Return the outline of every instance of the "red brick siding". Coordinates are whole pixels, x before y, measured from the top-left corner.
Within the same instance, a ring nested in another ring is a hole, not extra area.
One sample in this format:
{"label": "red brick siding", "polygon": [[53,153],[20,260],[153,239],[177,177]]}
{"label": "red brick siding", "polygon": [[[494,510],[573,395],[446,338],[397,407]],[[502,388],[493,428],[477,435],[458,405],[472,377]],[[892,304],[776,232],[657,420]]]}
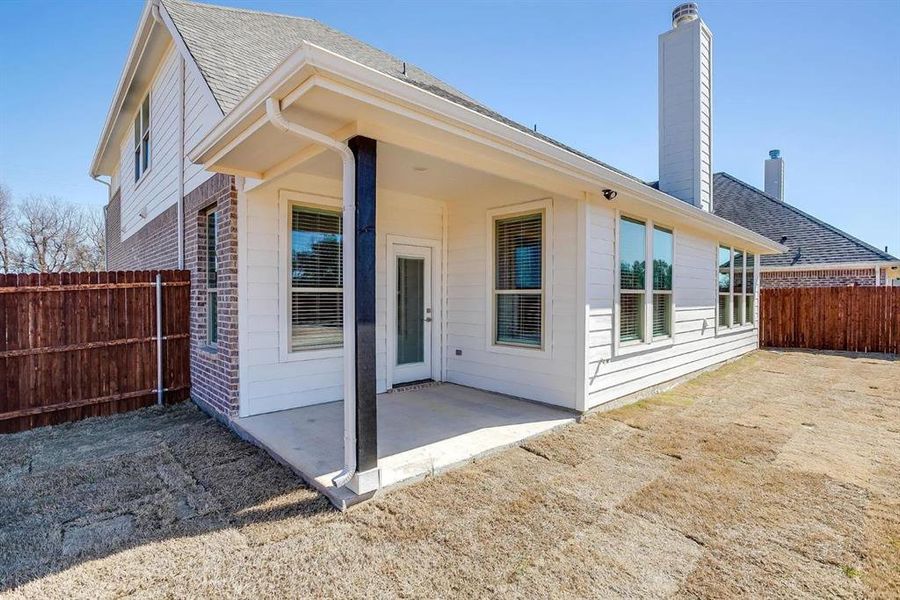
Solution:
{"label": "red brick siding", "polygon": [[[191,355],[192,399],[227,417],[236,416],[238,407],[238,308],[237,285],[237,193],[233,178],[217,173],[185,197],[185,265],[192,273],[191,314]],[[217,211],[218,225],[217,239],[218,271],[217,297],[218,307],[218,341],[215,350],[207,345],[206,246],[206,213],[211,207]]]}
{"label": "red brick siding", "polygon": [[829,269],[794,271],[761,272],[761,288],[815,287],[875,286],[874,267],[857,269]]}
{"label": "red brick siding", "polygon": [[[226,417],[236,415],[238,406],[237,203],[237,195],[233,177],[215,174],[185,197],[185,268],[192,271],[191,314],[191,395],[194,400]],[[110,270],[132,270],[177,268],[177,205],[173,205],[126,240],[121,240],[121,199],[118,191],[108,205],[106,226]],[[219,222],[217,246],[218,258],[218,348],[212,349],[207,346],[205,212],[214,206],[218,213]]]}
{"label": "red brick siding", "polygon": [[172,269],[177,268],[178,262],[177,233],[177,206],[173,205],[147,223],[139,230],[126,239],[122,241],[121,220],[121,194],[118,190],[108,204],[106,219],[106,230],[108,254],[108,270],[119,270]]}

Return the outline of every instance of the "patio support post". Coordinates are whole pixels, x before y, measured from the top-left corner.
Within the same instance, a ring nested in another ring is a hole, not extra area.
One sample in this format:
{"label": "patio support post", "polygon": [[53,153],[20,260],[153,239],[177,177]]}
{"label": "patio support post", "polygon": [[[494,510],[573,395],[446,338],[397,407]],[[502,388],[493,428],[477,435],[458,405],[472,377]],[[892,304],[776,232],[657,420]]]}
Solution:
{"label": "patio support post", "polygon": [[357,475],[351,485],[358,493],[378,488],[377,449],[376,361],[375,312],[376,198],[376,155],[377,143],[374,139],[358,136],[349,140],[348,144],[355,157],[356,170],[355,185],[355,326]]}

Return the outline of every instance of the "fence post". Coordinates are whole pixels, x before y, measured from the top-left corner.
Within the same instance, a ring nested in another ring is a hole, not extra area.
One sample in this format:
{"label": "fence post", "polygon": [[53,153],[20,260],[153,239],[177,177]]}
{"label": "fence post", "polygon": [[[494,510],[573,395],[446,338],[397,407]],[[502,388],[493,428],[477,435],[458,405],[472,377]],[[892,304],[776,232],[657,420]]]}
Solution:
{"label": "fence post", "polygon": [[159,406],[164,404],[163,360],[163,336],[162,313],[162,274],[158,272],[156,276],[156,301],[157,347],[157,402]]}

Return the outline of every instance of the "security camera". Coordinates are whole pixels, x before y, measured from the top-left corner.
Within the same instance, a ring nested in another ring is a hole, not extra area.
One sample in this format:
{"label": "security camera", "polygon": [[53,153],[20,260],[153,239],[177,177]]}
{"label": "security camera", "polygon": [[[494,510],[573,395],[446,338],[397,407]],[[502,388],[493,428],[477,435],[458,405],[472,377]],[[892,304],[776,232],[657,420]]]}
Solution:
{"label": "security camera", "polygon": [[614,200],[617,196],[617,192],[615,190],[609,189],[605,189],[601,191],[603,196],[606,200],[610,201]]}

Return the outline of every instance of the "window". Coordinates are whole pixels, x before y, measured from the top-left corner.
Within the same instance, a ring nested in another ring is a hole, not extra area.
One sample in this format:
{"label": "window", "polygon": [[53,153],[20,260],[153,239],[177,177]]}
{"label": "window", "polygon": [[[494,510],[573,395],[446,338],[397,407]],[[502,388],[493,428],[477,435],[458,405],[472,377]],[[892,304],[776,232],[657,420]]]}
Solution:
{"label": "window", "polygon": [[642,341],[644,337],[645,276],[646,228],[644,223],[623,217],[620,222],[619,232],[620,236],[619,256],[620,266],[620,342]]}
{"label": "window", "polygon": [[731,289],[731,249],[728,247],[720,246],[718,252],[718,291],[719,295],[718,300],[718,325],[721,327],[728,327],[731,321],[731,301],[730,297]]}
{"label": "window", "polygon": [[719,245],[717,262],[718,266],[718,314],[717,323],[720,328],[750,324],[754,323],[754,314],[755,284],[754,280],[755,262],[755,256],[751,253],[738,249]]}
{"label": "window", "polygon": [[342,220],[340,212],[295,205],[291,207],[290,270],[290,312],[291,324],[290,350],[295,351],[341,347],[343,343]]}
{"label": "window", "polygon": [[211,210],[206,213],[206,229],[205,233],[206,247],[206,283],[207,305],[207,344],[212,347],[216,347],[218,339],[218,327],[217,282],[218,278],[217,267],[217,245],[218,225],[217,212]]}
{"label": "window", "polygon": [[755,263],[755,257],[751,252],[746,252],[746,261],[745,274],[746,278],[745,287],[746,292],[745,297],[745,323],[753,324],[755,320],[755,306],[754,302],[755,296],[755,283],[754,279]]}
{"label": "window", "polygon": [[538,348],[543,347],[544,283],[544,211],[510,217],[496,218],[493,223],[495,252],[493,301],[494,307],[494,344]]}
{"label": "window", "polygon": [[[672,337],[673,309],[673,272],[674,236],[671,229],[627,217],[621,217],[619,221],[618,242],[619,278],[619,295],[618,330],[620,343],[646,343]],[[649,277],[645,276],[648,256],[652,257],[652,270]]]}
{"label": "window", "polygon": [[141,177],[150,167],[150,156],[151,152],[150,137],[150,95],[148,94],[144,100],[134,122],[134,162],[135,182],[137,182]]}
{"label": "window", "polygon": [[673,235],[671,231],[660,227],[654,227],[652,244],[653,252],[653,296],[652,319],[652,334],[654,338],[669,337],[672,332],[672,284],[673,262]]}

